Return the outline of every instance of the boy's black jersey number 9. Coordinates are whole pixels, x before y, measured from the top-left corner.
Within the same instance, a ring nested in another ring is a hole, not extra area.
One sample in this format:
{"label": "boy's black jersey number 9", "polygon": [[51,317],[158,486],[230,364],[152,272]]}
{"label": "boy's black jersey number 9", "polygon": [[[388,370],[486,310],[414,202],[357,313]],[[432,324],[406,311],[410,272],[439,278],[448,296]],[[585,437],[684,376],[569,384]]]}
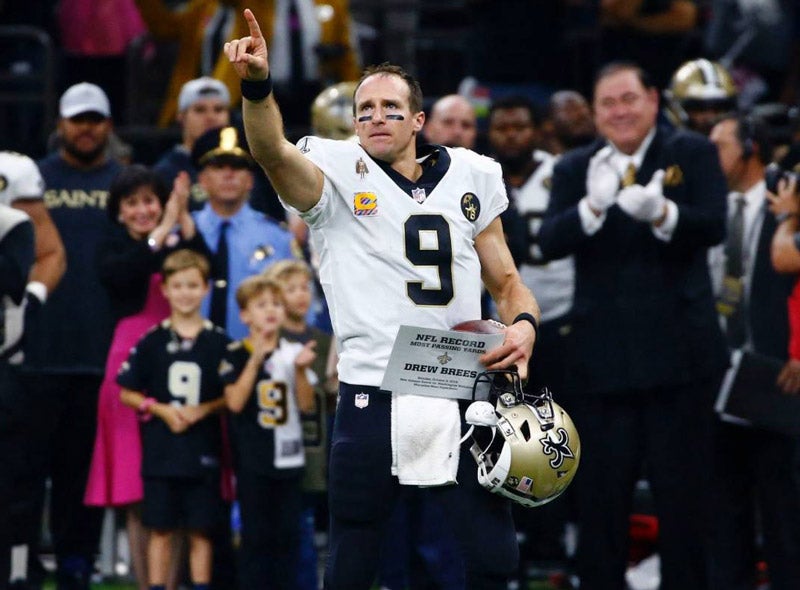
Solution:
{"label": "boy's black jersey number 9", "polygon": [[[406,287],[408,296],[416,305],[431,306],[444,306],[450,303],[454,296],[452,267],[453,261],[452,245],[449,224],[441,214],[412,215],[405,223],[405,246],[406,258],[416,266],[431,266],[436,267],[439,277],[439,288],[425,288],[422,281],[408,281]],[[423,248],[422,237],[422,232],[436,232],[436,248]]]}

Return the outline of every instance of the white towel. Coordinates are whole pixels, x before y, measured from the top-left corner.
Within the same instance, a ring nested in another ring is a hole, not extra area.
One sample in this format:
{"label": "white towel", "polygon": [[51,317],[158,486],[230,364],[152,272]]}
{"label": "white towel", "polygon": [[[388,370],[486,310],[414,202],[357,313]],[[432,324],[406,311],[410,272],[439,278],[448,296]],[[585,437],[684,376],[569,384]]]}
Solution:
{"label": "white towel", "polygon": [[456,477],[459,461],[460,417],[458,403],[454,400],[398,393],[393,393],[391,418],[393,463],[392,474],[397,476],[400,483],[405,485],[436,486],[456,483]]}

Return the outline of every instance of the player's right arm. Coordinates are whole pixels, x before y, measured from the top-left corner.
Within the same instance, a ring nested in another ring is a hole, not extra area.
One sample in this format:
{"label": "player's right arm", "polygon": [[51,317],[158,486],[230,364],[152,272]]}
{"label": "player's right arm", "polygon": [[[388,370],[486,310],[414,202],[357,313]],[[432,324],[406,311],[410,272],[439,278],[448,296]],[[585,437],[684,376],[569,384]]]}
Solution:
{"label": "player's right arm", "polygon": [[45,285],[48,295],[56,288],[66,269],[66,259],[65,250],[60,235],[51,218],[43,201],[39,200],[17,199],[13,206],[27,213],[33,222],[36,234],[36,261],[31,271],[30,281],[39,282]]}
{"label": "player's right arm", "polygon": [[[274,96],[271,92],[268,97],[254,101],[243,97],[243,117],[245,130],[251,154],[264,170],[277,192],[285,202],[301,211],[308,211],[320,200],[323,187],[323,174],[319,168],[303,156],[297,148],[285,138],[282,118]],[[225,43],[224,50],[237,73],[244,80],[256,82],[267,80],[269,74],[267,47],[258,23],[250,10],[245,8],[244,14],[251,35]]]}

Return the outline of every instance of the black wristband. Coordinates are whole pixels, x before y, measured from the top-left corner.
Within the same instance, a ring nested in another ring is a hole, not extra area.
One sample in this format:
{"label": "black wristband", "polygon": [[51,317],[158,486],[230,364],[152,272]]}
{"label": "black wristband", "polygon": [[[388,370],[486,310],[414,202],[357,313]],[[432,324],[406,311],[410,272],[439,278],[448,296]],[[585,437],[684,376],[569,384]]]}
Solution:
{"label": "black wristband", "polygon": [[512,322],[512,325],[520,321],[527,321],[534,327],[534,331],[538,336],[539,327],[538,323],[535,317],[530,313],[524,312],[517,315]]}
{"label": "black wristband", "polygon": [[265,80],[255,81],[241,79],[241,93],[243,98],[253,102],[257,102],[266,98],[272,93],[273,87],[271,75],[269,75]]}

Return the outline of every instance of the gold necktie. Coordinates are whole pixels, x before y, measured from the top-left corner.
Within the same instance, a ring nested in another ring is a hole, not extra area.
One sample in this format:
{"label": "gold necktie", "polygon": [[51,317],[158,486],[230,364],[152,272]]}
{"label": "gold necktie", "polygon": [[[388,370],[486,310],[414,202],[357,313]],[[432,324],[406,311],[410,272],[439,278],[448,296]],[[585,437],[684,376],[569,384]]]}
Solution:
{"label": "gold necktie", "polygon": [[630,161],[624,173],[621,182],[622,189],[636,184],[636,166]]}

